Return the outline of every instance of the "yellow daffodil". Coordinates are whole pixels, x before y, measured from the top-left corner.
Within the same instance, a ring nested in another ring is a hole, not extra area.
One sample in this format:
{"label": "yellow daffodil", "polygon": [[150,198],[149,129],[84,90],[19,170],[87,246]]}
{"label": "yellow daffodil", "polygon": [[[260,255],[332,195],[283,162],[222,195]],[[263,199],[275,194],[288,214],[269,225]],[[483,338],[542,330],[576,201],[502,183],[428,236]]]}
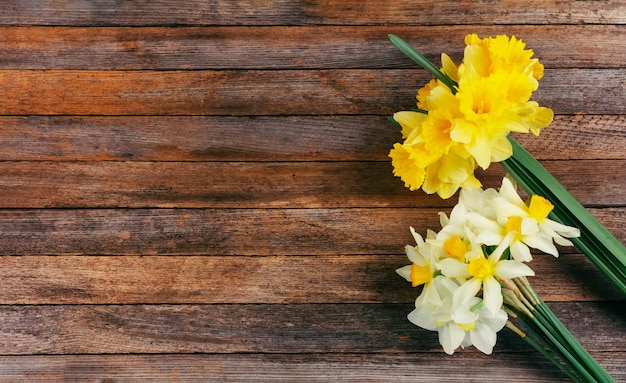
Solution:
{"label": "yellow daffodil", "polygon": [[507,137],[510,132],[526,133],[531,132],[536,135],[553,121],[553,112],[529,99],[538,86],[538,81],[543,75],[543,67],[521,40],[503,35],[482,39],[474,34],[466,36],[466,46],[462,63],[457,66],[447,55],[442,54],[442,76],[430,81],[417,91],[417,107],[426,113],[410,112],[397,112],[393,118],[402,126],[403,148],[395,145],[390,154],[395,175],[401,178],[410,190],[421,188],[427,193],[437,193],[443,198],[450,198],[460,187],[481,186],[473,174],[476,167],[487,169],[491,163],[503,161],[512,155],[512,147]]}
{"label": "yellow daffodil", "polygon": [[425,177],[423,181],[422,189],[429,194],[437,193],[441,198],[446,199],[452,196],[460,187],[468,186],[480,187],[481,183],[474,175],[474,170],[476,166],[472,157],[465,157],[462,155],[458,155],[456,151],[451,151],[446,155],[441,157],[435,162],[427,167]]}

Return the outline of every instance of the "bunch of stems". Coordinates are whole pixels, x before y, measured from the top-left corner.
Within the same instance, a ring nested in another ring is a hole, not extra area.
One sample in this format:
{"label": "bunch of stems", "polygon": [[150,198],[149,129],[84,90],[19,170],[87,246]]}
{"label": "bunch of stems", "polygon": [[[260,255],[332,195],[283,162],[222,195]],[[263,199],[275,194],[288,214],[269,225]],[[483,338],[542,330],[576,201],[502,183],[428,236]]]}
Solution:
{"label": "bunch of stems", "polygon": [[505,309],[511,318],[523,325],[528,334],[522,331],[509,320],[506,326],[519,335],[530,345],[550,360],[574,381],[584,383],[607,383],[616,382],[613,378],[586,350],[570,332],[537,294],[525,277],[520,277],[512,280],[514,284],[512,289],[505,287],[503,291]]}

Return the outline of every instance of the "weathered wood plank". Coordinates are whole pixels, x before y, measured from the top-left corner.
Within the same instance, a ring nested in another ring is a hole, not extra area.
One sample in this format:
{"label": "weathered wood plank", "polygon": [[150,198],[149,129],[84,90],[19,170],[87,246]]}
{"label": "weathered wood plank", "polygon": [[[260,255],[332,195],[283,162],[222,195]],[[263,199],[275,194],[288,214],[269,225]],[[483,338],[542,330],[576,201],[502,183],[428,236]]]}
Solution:
{"label": "weathered wood plank", "polygon": [[626,23],[626,14],[620,1],[596,1],[565,2],[539,1],[474,1],[466,0],[448,3],[439,3],[435,6],[428,0],[409,1],[405,0],[388,1],[383,6],[378,2],[364,2],[356,0],[337,2],[330,0],[299,2],[283,0],[269,2],[252,0],[233,2],[227,0],[207,2],[202,0],[176,1],[153,1],[148,8],[141,0],[127,1],[119,4],[83,0],[67,2],[49,1],[13,1],[7,0],[2,2],[3,11],[0,17],[0,25],[132,25],[289,25],[312,24],[410,24],[414,25],[453,24],[517,24],[521,22],[531,24],[622,24]]}
{"label": "weathered wood plank", "polygon": [[[0,243],[0,254],[125,254],[148,255],[165,254],[256,255],[303,254],[397,254],[411,238],[407,228],[412,224],[423,231],[438,224],[437,209],[333,209],[329,210],[305,209],[299,210],[225,209],[91,210],[59,210],[46,209],[20,211],[0,210],[0,230],[3,234]],[[396,236],[396,242],[390,241],[384,243],[378,239]]]}
{"label": "weathered wood plank", "polygon": [[[161,161],[291,161],[320,160],[325,161],[370,160],[388,161],[388,153],[394,142],[400,141],[399,128],[388,121],[386,116],[280,116],[258,117],[198,116],[120,117],[42,116],[0,116],[0,161],[7,161],[69,161],[136,160]],[[569,160],[574,159],[626,159],[626,115],[557,115],[549,128],[542,131],[539,138],[529,135],[514,135],[518,141],[539,159]]]}
{"label": "weathered wood plank", "polygon": [[[413,107],[416,89],[424,85],[431,77],[422,70],[391,69],[385,70],[194,71],[26,71],[12,70],[0,71],[0,92],[5,95],[5,102],[0,105],[0,114],[23,115],[41,114],[46,115],[66,114],[79,115],[223,115],[390,114],[396,111]],[[547,71],[535,98],[539,102],[554,109],[556,113],[626,114],[626,106],[621,99],[626,83],[625,69],[560,69]]]}
{"label": "weathered wood plank", "polygon": [[[231,304],[227,305],[110,305],[0,306],[0,325],[3,336],[0,340],[0,354],[8,355],[42,354],[172,353],[324,353],[333,352],[374,353],[441,352],[436,333],[423,331],[412,324],[405,317],[412,309],[412,304],[352,304],[244,305]],[[623,351],[623,345],[626,340],[626,325],[623,320],[626,310],[622,302],[608,302],[560,303],[554,302],[549,305],[558,317],[590,352]],[[502,331],[495,351],[529,351],[529,346],[512,332]]]}
{"label": "weathered wood plank", "polygon": [[[151,257],[131,256],[117,257],[43,256],[0,257],[0,303],[5,304],[158,304],[275,303],[412,303],[421,290],[411,288],[409,284],[395,273],[395,269],[410,263],[403,255],[369,256],[300,256],[255,257],[155,256]],[[610,285],[598,269],[581,254],[564,254],[559,259],[538,255],[530,264],[537,274],[530,281],[545,301],[595,301],[623,299],[623,295]]]}
{"label": "weathered wood plank", "polygon": [[625,26],[608,25],[528,26],[465,26],[391,27],[387,25],[362,27],[331,26],[323,27],[228,27],[154,28],[0,27],[2,62],[2,69],[125,69],[130,70],[145,69],[311,69],[415,67],[414,63],[398,51],[386,38],[391,33],[401,36],[426,55],[433,62],[440,63],[440,52],[446,52],[459,63],[463,55],[464,35],[475,32],[481,37],[508,34],[523,39],[547,68],[620,68],[626,60],[626,44],[622,38],[626,30]]}
{"label": "weathered wood plank", "polygon": [[[457,200],[442,200],[436,195],[408,191],[401,180],[393,176],[390,162],[380,162],[172,162],[0,162],[0,205],[4,208],[80,208],[151,207],[174,208],[214,208],[218,207],[261,208],[400,207],[452,206]],[[626,193],[622,182],[626,177],[626,160],[544,161],[544,165],[581,203],[591,206],[626,206]],[[496,165],[479,175],[485,187],[499,187],[505,173],[500,166]]]}
{"label": "weathered wood plank", "polygon": [[[174,381],[195,382],[218,381],[252,381],[262,383],[286,382],[290,383],[294,381],[316,383],[339,382],[376,382],[390,381],[403,383],[432,382],[434,377],[441,381],[452,382],[467,382],[470,375],[472,381],[501,383],[508,382],[550,383],[571,381],[546,359],[534,355],[530,349],[522,358],[519,353],[497,352],[489,356],[469,351],[458,352],[451,356],[442,353],[342,354],[237,354],[96,355],[49,356],[0,356],[0,378],[47,383],[74,381],[78,382],[95,381]],[[623,367],[620,363],[626,358],[622,352],[605,353],[596,351],[593,355],[602,361],[602,365],[619,381],[626,379]]]}
{"label": "weathered wood plank", "polygon": [[[0,254],[5,255],[160,255],[300,255],[399,254],[412,239],[408,227],[413,226],[420,234],[439,227],[438,208],[392,208],[306,209],[129,209],[106,210],[100,209],[68,210],[48,209],[18,210],[0,210]],[[626,241],[626,215],[623,208],[589,209],[619,240]]]}

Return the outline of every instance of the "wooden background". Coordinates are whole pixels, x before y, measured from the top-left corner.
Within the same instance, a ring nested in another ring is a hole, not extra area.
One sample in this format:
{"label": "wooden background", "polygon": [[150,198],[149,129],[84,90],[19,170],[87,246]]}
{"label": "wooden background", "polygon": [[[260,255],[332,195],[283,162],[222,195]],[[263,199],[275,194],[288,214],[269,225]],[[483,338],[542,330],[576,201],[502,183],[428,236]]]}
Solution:
{"label": "wooden background", "polygon": [[[386,120],[392,112],[412,107],[416,91],[429,79],[387,41],[387,33],[398,34],[438,63],[441,51],[461,59],[464,34],[513,34],[526,41],[547,68],[535,99],[556,111],[555,121],[539,138],[519,137],[519,141],[532,153],[621,240],[626,241],[626,38],[626,3],[615,1],[347,1],[85,1],[0,1],[0,319],[0,381],[91,382],[157,381],[362,382],[469,382],[566,382],[564,375],[509,331],[501,331],[494,355],[486,356],[472,348],[446,356],[433,333],[416,328],[405,319],[418,292],[393,271],[407,263],[402,247],[412,241],[409,225],[421,232],[438,226],[437,211],[447,211],[456,202],[409,191],[393,175],[387,152],[399,138],[399,129]],[[620,381],[626,381],[626,311],[623,298],[583,256],[568,248],[559,260],[539,255],[533,263],[536,289],[594,356]],[[481,176],[486,186],[497,186],[504,171],[496,164]]]}

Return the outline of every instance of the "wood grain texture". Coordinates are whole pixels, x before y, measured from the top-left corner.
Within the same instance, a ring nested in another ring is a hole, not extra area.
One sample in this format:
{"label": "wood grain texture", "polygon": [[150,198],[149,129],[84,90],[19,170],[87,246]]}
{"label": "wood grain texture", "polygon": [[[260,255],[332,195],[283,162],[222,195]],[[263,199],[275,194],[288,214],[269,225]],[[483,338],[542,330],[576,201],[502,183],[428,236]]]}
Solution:
{"label": "wood grain texture", "polygon": [[[182,353],[411,353],[441,352],[437,334],[417,328],[405,318],[413,308],[413,304],[349,304],[248,305],[231,304],[225,305],[108,305],[0,306],[0,320],[3,324],[4,337],[0,339],[0,354],[20,355],[37,354]],[[626,313],[623,302],[554,302],[549,305],[553,311],[590,352],[621,351],[626,340],[626,326],[622,319]],[[500,333],[499,348],[511,351],[531,351],[530,347],[510,331]]]}
{"label": "wood grain texture", "polygon": [[[393,112],[414,107],[416,90],[431,78],[387,42],[387,33],[400,35],[438,64],[440,51],[461,59],[464,34],[513,34],[523,39],[547,68],[534,99],[557,112],[553,124],[538,137],[514,136],[553,173],[622,241],[626,241],[626,163],[625,46],[626,9],[622,1],[433,1],[226,0],[32,1],[0,0],[0,382],[229,382],[433,382],[567,382],[561,372],[509,331],[501,331],[494,355],[486,356],[472,348],[445,356],[435,334],[417,328],[406,319],[419,292],[394,272],[408,262],[403,246],[413,243],[409,225],[421,233],[439,227],[438,211],[448,211],[455,202],[406,190],[392,174],[387,152],[400,137],[399,128],[386,119]],[[537,273],[532,283],[558,316],[618,381],[626,381],[625,299],[576,248],[562,248],[560,258],[536,254],[531,266]],[[479,175],[486,186],[496,186],[504,172],[496,165]]]}
{"label": "wood grain texture", "polygon": [[508,34],[523,39],[547,68],[620,68],[626,60],[626,44],[622,37],[626,31],[626,26],[608,25],[582,26],[578,25],[530,26],[456,26],[400,27],[378,26],[355,27],[341,26],[313,27],[200,27],[180,28],[152,27],[146,28],[0,27],[2,62],[3,69],[87,69],[146,70],[265,69],[327,69],[416,67],[414,63],[409,60],[388,41],[387,35],[392,33],[402,37],[436,63],[440,63],[440,52],[446,52],[459,63],[463,54],[465,34],[476,33],[482,37]]}
{"label": "wood grain texture", "polygon": [[[212,380],[230,382],[252,381],[264,383],[281,382],[291,383],[295,379],[301,382],[321,383],[332,382],[354,382],[357,376],[359,382],[377,383],[384,379],[395,382],[408,383],[419,381],[428,381],[434,377],[446,376],[446,382],[461,382],[474,381],[500,383],[505,382],[550,383],[571,381],[558,370],[553,370],[548,362],[538,358],[524,357],[528,354],[497,352],[489,356],[463,352],[450,356],[442,353],[424,354],[407,353],[383,354],[216,354],[117,355],[39,356],[10,356],[0,357],[0,379],[9,380],[14,377],[26,377],[31,382],[137,381],[204,382]],[[620,381],[625,378],[622,366],[612,361],[606,353],[594,352],[604,367]],[[624,357],[619,353],[611,353],[618,359]]]}
{"label": "wood grain texture", "polygon": [[[315,257],[311,256],[236,257],[230,256],[125,256],[121,257],[101,256],[29,256],[0,258],[0,303],[7,305],[78,304],[238,304],[367,303],[412,303],[422,289],[410,288],[408,283],[396,274],[395,270],[410,263],[402,253],[397,255],[337,256]],[[602,275],[585,256],[578,254],[564,254],[558,259],[545,255],[536,255],[530,265],[538,274],[529,280],[545,301],[553,302],[621,300],[622,296],[613,286],[605,283]]]}
{"label": "wood grain texture", "polygon": [[[21,115],[39,114],[44,115],[227,115],[389,114],[399,110],[413,108],[415,93],[431,78],[425,71],[416,69],[364,70],[332,70],[306,71],[302,70],[220,71],[80,71],[39,70],[26,71],[12,70],[0,71],[0,90],[7,98],[0,108],[0,114]],[[548,69],[534,99],[543,105],[548,105],[558,114],[588,113],[597,114],[626,114],[626,108],[621,98],[626,82],[623,69]]]}
{"label": "wood grain texture", "polygon": [[[394,208],[300,209],[229,209],[92,209],[66,210],[53,209],[0,210],[0,230],[3,234],[0,250],[1,255],[236,255],[244,256],[289,255],[336,255],[399,254],[407,243],[414,243],[408,228],[412,225],[417,232],[424,233],[430,228],[439,228],[438,208]],[[589,209],[620,241],[626,240],[626,216],[623,208]]]}
{"label": "wood grain texture", "polygon": [[305,1],[307,2],[251,0],[233,2],[226,0],[208,2],[200,0],[182,1],[157,0],[152,2],[147,8],[141,0],[128,1],[121,3],[95,2],[84,0],[68,2],[46,1],[12,1],[4,0],[4,11],[0,17],[0,24],[11,25],[177,25],[263,25],[340,24],[347,25],[380,24],[442,25],[459,24],[626,24],[626,16],[620,0],[567,2],[499,0],[494,2],[485,0],[477,1],[465,0],[448,3],[439,3],[435,6],[428,0],[409,1],[405,0],[381,3],[352,0],[337,2],[330,0]]}
{"label": "wood grain texture", "polygon": [[[64,116],[0,116],[0,161],[7,161],[272,161],[389,161],[388,153],[394,142],[400,141],[400,129],[384,116],[352,115],[348,116],[247,116],[238,117],[222,116],[110,116],[106,117]],[[582,115],[556,115],[554,122],[538,137],[516,134],[515,138],[539,160],[565,160],[626,159],[626,115]]]}
{"label": "wood grain texture", "polygon": [[[296,208],[452,206],[454,202],[420,192],[410,192],[399,178],[393,177],[390,162],[380,162],[107,162],[0,162],[0,206],[7,208],[112,208],[121,207],[144,208],[156,207],[167,208],[226,208],[234,206],[241,208]],[[626,160],[574,161],[544,161],[543,165],[582,203],[588,206],[626,206],[626,191],[620,181],[626,178]],[[484,187],[499,187],[506,172],[497,165],[487,171],[478,173]]]}

